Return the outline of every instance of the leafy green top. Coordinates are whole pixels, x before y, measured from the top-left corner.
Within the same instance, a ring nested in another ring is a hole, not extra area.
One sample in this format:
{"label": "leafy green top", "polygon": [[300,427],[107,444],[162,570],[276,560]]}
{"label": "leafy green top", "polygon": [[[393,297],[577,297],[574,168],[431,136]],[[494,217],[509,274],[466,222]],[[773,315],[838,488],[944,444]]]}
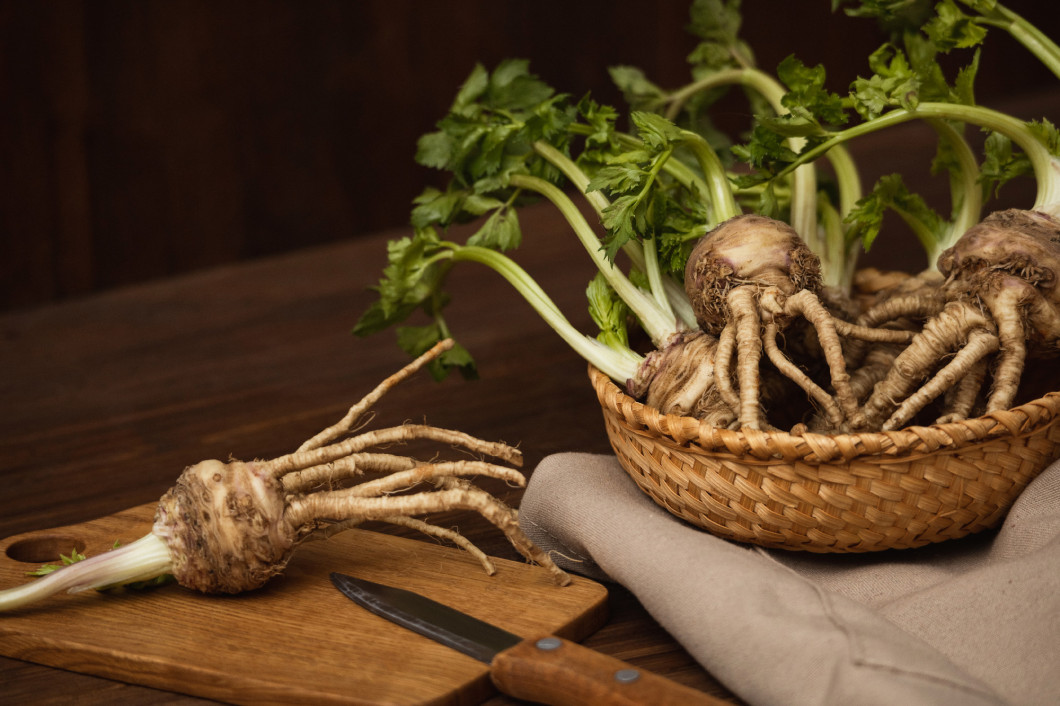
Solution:
{"label": "leafy green top", "polygon": [[[446,277],[455,260],[472,259],[502,272],[516,272],[508,254],[523,242],[517,208],[542,195],[561,208],[582,242],[605,273],[610,285],[644,327],[662,339],[678,325],[669,300],[674,290],[666,281],[680,280],[691,243],[706,231],[710,223],[738,212],[727,176],[712,148],[697,134],[680,128],[656,113],[632,112],[633,135],[616,130],[617,111],[585,97],[576,102],[552,89],[529,72],[528,62],[510,59],[491,72],[477,65],[458,93],[449,113],[418,143],[417,162],[449,173],[445,188],[427,187],[414,201],[410,220],[415,234],[389,243],[387,264],[376,288],[379,298],[356,324],[355,333],[364,336],[403,322],[417,310],[427,314],[430,324],[397,327],[399,346],[415,356],[443,337],[453,337],[442,313],[449,299],[444,290]],[[598,212],[603,232],[596,236],[570,209],[561,191],[571,178]],[[640,287],[622,281],[626,276],[613,272],[618,253],[631,247],[651,294],[639,294]],[[436,362],[432,371],[440,377],[453,367],[473,376],[474,365],[467,351],[458,344]],[[453,225],[474,222],[476,226],[462,244],[443,237]],[[612,348],[629,346],[619,338],[605,336]],[[553,325],[567,325],[549,313]]]}
{"label": "leafy green top", "polygon": [[[620,381],[641,358],[629,349],[626,322],[636,321],[657,344],[695,318],[679,283],[692,242],[711,227],[748,206],[762,214],[789,219],[830,270],[829,283],[845,286],[859,247],[869,248],[878,236],[886,210],[898,213],[919,237],[930,260],[977,220],[983,201],[1011,179],[1031,172],[1039,182],[1038,204],[1060,210],[1060,177],[1056,168],[1060,135],[1049,121],[1027,122],[977,106],[973,90],[981,44],[991,28],[1009,32],[1060,77],[1060,47],[996,0],[942,0],[934,4],[912,0],[832,0],[833,9],[882,22],[891,35],[868,59],[868,74],[853,81],[844,95],[827,90],[825,69],[789,56],[778,65],[775,77],[756,68],[751,48],[739,37],[741,0],[693,0],[688,30],[700,40],[689,56],[693,81],[673,91],[663,90],[636,67],[613,67],[610,74],[630,104],[628,134],[618,129],[619,111],[585,96],[577,101],[540,81],[521,58],[504,61],[491,72],[477,65],[461,87],[447,115],[418,143],[417,162],[449,174],[445,187],[429,187],[412,201],[413,235],[391,242],[376,301],[356,324],[355,333],[365,335],[396,325],[399,345],[414,356],[452,333],[443,315],[446,277],[455,262],[472,261],[489,266],[508,280],[561,336],[585,357]],[[523,241],[517,209],[542,196],[558,207],[599,271],[585,292],[600,335],[591,339],[576,331],[512,257]],[[937,214],[896,175],[883,176],[865,196],[844,142],[912,119],[925,120],[940,136],[933,170],[949,174],[953,206],[948,216]],[[731,86],[746,87],[755,119],[743,143],[734,145],[712,126],[708,108]],[[431,365],[438,378],[454,368],[473,376],[475,363],[459,344]],[[826,154],[833,166],[837,207],[830,189],[817,187],[813,162]],[[976,157],[963,134],[968,122],[988,131],[983,158]],[[941,53],[968,51],[968,62],[950,80],[939,61]],[[566,191],[582,195],[600,219],[591,226]],[[427,315],[427,325],[397,327],[417,311]],[[463,243],[452,240],[456,224],[474,224]],[[628,256],[629,273],[618,269],[620,251]]]}

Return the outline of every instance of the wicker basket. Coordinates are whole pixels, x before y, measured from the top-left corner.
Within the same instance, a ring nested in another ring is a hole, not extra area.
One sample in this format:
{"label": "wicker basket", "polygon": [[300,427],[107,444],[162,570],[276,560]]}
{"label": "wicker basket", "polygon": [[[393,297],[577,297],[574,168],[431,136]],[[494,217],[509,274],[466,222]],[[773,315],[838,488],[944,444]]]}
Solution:
{"label": "wicker basket", "polygon": [[601,404],[608,436],[620,463],[645,493],[677,517],[721,537],[769,547],[816,552],[860,552],[915,547],[964,536],[997,525],[1024,487],[1060,454],[1060,393],[1052,392],[1013,409],[959,422],[907,428],[893,432],[833,435],[724,430],[688,417],[664,415],[624,394],[607,376],[590,366],[589,374]]}

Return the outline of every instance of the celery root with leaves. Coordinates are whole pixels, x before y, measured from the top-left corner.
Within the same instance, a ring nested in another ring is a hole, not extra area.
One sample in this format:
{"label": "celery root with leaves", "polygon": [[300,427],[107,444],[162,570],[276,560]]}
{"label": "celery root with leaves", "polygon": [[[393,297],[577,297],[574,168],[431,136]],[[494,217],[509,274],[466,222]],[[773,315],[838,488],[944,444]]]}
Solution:
{"label": "celery root with leaves", "polygon": [[[666,124],[644,115],[639,138],[615,131],[615,111],[587,100],[575,104],[531,75],[526,61],[510,60],[491,73],[478,66],[464,84],[438,131],[420,138],[417,161],[449,171],[452,180],[444,191],[428,187],[416,200],[412,214],[413,236],[389,243],[388,264],[377,290],[380,297],[354,327],[363,336],[399,323],[419,309],[426,313],[430,324],[398,327],[399,344],[412,355],[451,334],[443,315],[445,278],[457,262],[476,262],[498,272],[576,352],[614,380],[639,386],[657,362],[630,348],[626,319],[633,316],[658,350],[682,343],[693,316],[673,272],[682,262],[682,241],[701,231],[707,216],[705,205],[688,197],[696,192],[692,185],[677,189],[677,197],[649,188],[664,167],[678,172],[671,182],[700,180],[690,169],[667,159],[672,150]],[[530,276],[507,254],[522,241],[517,208],[530,200],[545,198],[559,210],[599,273],[586,288],[591,312],[601,331],[596,337],[578,331]],[[622,177],[630,184],[642,183],[655,217],[666,220],[668,228],[685,230],[668,239],[633,239],[634,218],[642,217],[633,198],[609,201],[589,175],[600,171],[605,184],[616,171],[584,166],[594,159],[597,167],[609,155],[626,155],[629,161]],[[604,243],[564,187],[574,180],[609,227],[610,239]],[[473,372],[473,363],[467,351],[459,347],[441,359],[436,373],[443,375],[448,367]],[[477,220],[480,226],[463,244],[442,237],[451,225]],[[620,249],[637,265],[628,276],[614,262]],[[581,166],[569,154],[574,139],[585,145]]]}
{"label": "celery root with leaves", "polygon": [[[763,408],[791,406],[785,400],[763,400],[760,393],[796,386],[826,421],[819,427],[836,430],[848,426],[855,411],[840,336],[905,342],[906,334],[870,331],[844,320],[856,244],[840,219],[861,193],[854,168],[840,147],[830,155],[842,177],[840,211],[820,200],[813,164],[801,169],[783,185],[741,189],[725,165],[732,160],[708,139],[701,110],[682,126],[672,121],[684,106],[703,106],[702,97],[721,87],[749,87],[752,106],[780,114],[790,109],[786,84],[822,80],[823,73],[791,59],[780,66],[777,79],[756,68],[737,36],[739,1],[699,0],[692,5],[693,31],[703,39],[693,59],[693,83],[664,96],[633,68],[617,67],[611,74],[632,102],[629,133],[617,129],[618,111],[585,98],[575,103],[532,76],[525,61],[507,61],[491,72],[477,66],[436,130],[420,139],[417,160],[450,173],[445,190],[430,188],[417,198],[412,214],[413,236],[392,243],[377,301],[354,328],[364,336],[402,322],[419,309],[428,315],[426,326],[398,326],[398,341],[411,355],[450,332],[443,315],[445,277],[456,261],[469,260],[490,266],[509,281],[573,349],[636,397],[666,413],[689,414],[722,426],[770,427]],[[545,198],[559,209],[599,272],[589,287],[590,311],[601,332],[594,338],[578,332],[508,254],[520,243],[517,207],[530,196]],[[443,237],[452,225],[474,221],[480,226],[464,244]],[[632,350],[627,321],[636,323],[650,338],[653,350]],[[567,193],[586,200],[601,222],[588,223]],[[463,350],[449,361],[453,367],[470,367],[470,356]],[[816,274],[805,278],[789,276],[796,261]],[[704,317],[701,302],[715,302],[720,317]],[[819,358],[826,362],[824,374],[806,372]],[[693,251],[710,267],[689,268]],[[782,341],[809,341],[808,346],[783,348]],[[760,379],[779,377],[789,383],[764,385]],[[623,273],[616,259],[621,252],[630,268]],[[744,262],[750,252],[762,261]]]}
{"label": "celery root with leaves", "polygon": [[[976,104],[973,94],[978,52],[950,85],[937,59],[940,52],[973,49],[987,26],[1010,32],[1051,67],[1060,66],[1056,45],[998,3],[968,0],[969,14],[955,14],[951,0],[937,4],[935,14],[904,25],[894,22],[905,2],[834,2],[850,13],[891,20],[896,34],[868,58],[872,76],[854,81],[847,96],[825,90],[825,70],[788,56],[772,75],[756,67],[749,47],[739,39],[739,0],[695,0],[690,28],[702,41],[691,57],[693,80],[674,90],[662,90],[634,67],[614,67],[611,75],[632,107],[624,119],[615,108],[558,93],[532,75],[526,61],[506,61],[491,72],[478,66],[459,91],[450,111],[418,145],[417,160],[450,174],[445,189],[428,188],[414,202],[411,236],[391,243],[377,301],[354,328],[363,336],[396,325],[399,343],[412,355],[451,333],[443,314],[446,276],[457,261],[478,261],[502,275],[573,349],[635,397],[663,412],[695,416],[719,427],[780,429],[772,414],[803,398],[791,429],[837,432],[899,428],[941,398],[940,422],[1012,406],[1026,355],[1052,353],[1058,346],[1054,282],[1058,186],[1056,129],[1047,121],[1030,123]],[[593,336],[577,331],[513,258],[521,239],[517,209],[540,197],[557,207],[597,271],[587,290],[590,311],[601,332]],[[883,178],[865,195],[846,144],[862,136],[910,121],[926,121],[939,137],[934,168],[949,174],[953,211],[942,217],[906,188],[900,175]],[[878,240],[885,211],[895,211],[920,239],[928,262],[923,271],[877,293],[868,307],[851,297],[858,253]],[[744,88],[754,117],[744,142],[729,146],[711,127],[710,108],[719,91]],[[1038,179],[1039,196],[1026,213],[981,217],[992,188],[1025,171]],[[966,133],[969,125],[989,131],[984,158],[977,156]],[[443,364],[471,371],[474,362],[460,347]],[[453,225],[478,223],[465,243],[446,238]],[[631,344],[630,325],[643,329],[652,345],[645,351]],[[818,160],[828,160],[832,183],[818,185]],[[427,325],[402,325],[415,312],[426,313]],[[599,221],[591,224],[574,199],[586,202]],[[1020,245],[1005,252],[990,245],[1001,238]],[[978,398],[988,379],[993,387],[983,402]]]}
{"label": "celery root with leaves", "polygon": [[[926,228],[940,237],[923,237],[931,266],[944,278],[939,288],[946,306],[926,322],[925,327],[865,403],[862,425],[898,429],[936,397],[950,393],[939,421],[951,421],[974,413],[1007,409],[1014,403],[1028,356],[1053,357],[1060,351],[1060,303],[1055,288],[1060,262],[1060,134],[1049,120],[1027,121],[977,105],[969,88],[978,63],[978,52],[958,80],[968,87],[939,94],[940,101],[894,106],[884,114],[867,114],[866,124],[903,120],[905,110],[937,122],[978,127],[988,133],[981,168],[977,170],[956,138],[950,137],[950,167],[955,183],[969,183],[965,188],[955,188],[955,215],[948,228]],[[931,84],[930,52],[975,48],[987,37],[987,26],[1009,32],[1060,79],[1060,46],[999,2],[961,2],[971,14],[961,11],[956,2],[948,1],[935,5],[935,13],[918,31],[904,33],[921,84]],[[1037,182],[1037,194],[1029,208],[997,210],[967,227],[981,203],[976,196],[997,191],[1007,180],[1028,174]],[[932,223],[932,215],[922,206],[910,222]],[[891,77],[901,77],[905,70],[896,53]],[[922,377],[916,371],[921,364],[932,377],[916,388]],[[981,403],[976,397],[988,378],[991,383]]]}
{"label": "celery root with leaves", "polygon": [[[904,426],[937,398],[945,398],[937,420],[952,421],[977,413],[1008,409],[1015,401],[1027,356],[1054,356],[1060,349],[1060,315],[1055,285],[1060,259],[1060,134],[1049,120],[1028,121],[976,104],[972,89],[979,58],[977,51],[951,87],[935,59],[939,52],[975,48],[986,36],[978,22],[1009,18],[999,25],[1019,36],[1034,36],[1028,45],[1050,69],[1060,65],[1060,48],[998,3],[964,3],[985,14],[977,19],[961,12],[953,2],[943,2],[921,27],[907,27],[870,57],[871,78],[855,80],[846,103],[862,120],[850,127],[834,127],[813,119],[800,124],[762,123],[757,136],[797,131],[808,138],[807,146],[795,157],[772,148],[769,139],[755,139],[745,150],[759,170],[754,178],[778,178],[826,154],[832,148],[871,133],[911,121],[924,120],[939,132],[939,151],[935,164],[949,171],[954,211],[949,219],[936,214],[920,198],[906,190],[898,174],[881,180],[848,216],[870,243],[880,228],[883,212],[891,208],[907,223],[925,248],[928,264],[904,294],[884,291],[878,304],[864,313],[862,322],[873,326],[913,318],[919,331],[908,346],[874,361],[876,382],[857,415],[856,427],[894,429]],[[1029,173],[1037,183],[1036,199],[1027,209],[1004,209],[980,218],[984,201],[1007,180]],[[987,132],[982,160],[974,156],[964,135],[968,125]],[[863,2],[853,13],[896,19],[887,14],[893,4]]]}
{"label": "celery root with leaves", "polygon": [[[575,104],[531,76],[525,61],[507,61],[491,73],[479,66],[468,79],[437,131],[420,139],[419,162],[447,170],[452,177],[446,190],[428,189],[417,200],[412,215],[414,235],[391,244],[378,300],[359,322],[355,330],[364,335],[400,322],[420,308],[432,319],[427,326],[398,328],[399,342],[411,353],[450,333],[442,315],[445,276],[456,262],[472,261],[489,266],[511,283],[574,350],[633,394],[666,413],[693,414],[716,424],[763,427],[759,380],[764,350],[776,371],[804,389],[815,404],[823,405],[836,428],[846,424],[854,411],[844,387],[848,376],[836,331],[837,319],[818,302],[820,262],[788,224],[769,217],[743,214],[730,177],[712,146],[699,133],[679,127],[657,113],[631,112],[632,134],[616,130],[616,110],[584,99]],[[579,332],[506,253],[519,243],[516,206],[527,196],[544,197],[559,209],[598,271],[589,289],[591,311],[602,332],[595,339]],[[830,393],[814,382],[775,345],[779,335],[798,317],[815,327],[836,392]],[[438,234],[456,223],[477,219],[481,226],[461,245]],[[654,349],[641,354],[630,348],[627,315],[648,334]],[[567,194],[569,186],[586,198],[601,220],[603,239]],[[803,262],[814,275],[803,279],[788,276],[792,262]],[[702,302],[716,302],[723,322],[702,317]],[[688,277],[691,253],[709,266]],[[632,270],[625,274],[615,261],[620,252],[627,254]],[[860,335],[864,330],[837,320],[846,335]]]}

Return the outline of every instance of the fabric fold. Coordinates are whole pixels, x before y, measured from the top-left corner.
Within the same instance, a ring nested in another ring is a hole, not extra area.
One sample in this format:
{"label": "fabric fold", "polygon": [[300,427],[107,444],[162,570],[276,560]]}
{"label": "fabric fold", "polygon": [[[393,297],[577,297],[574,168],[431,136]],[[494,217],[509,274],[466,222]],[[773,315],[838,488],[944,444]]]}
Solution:
{"label": "fabric fold", "polygon": [[821,555],[765,549],[729,542],[686,524],[659,507],[636,486],[612,456],[570,453],[549,456],[534,471],[520,506],[520,521],[528,535],[567,569],[594,578],[620,583],[631,591],[659,623],[711,673],[750,704],[1043,704],[1060,702],[1060,682],[1055,667],[1060,657],[1060,525],[1059,521],[1060,470],[1051,467],[1023,495],[1000,532],[917,550],[859,555]]}

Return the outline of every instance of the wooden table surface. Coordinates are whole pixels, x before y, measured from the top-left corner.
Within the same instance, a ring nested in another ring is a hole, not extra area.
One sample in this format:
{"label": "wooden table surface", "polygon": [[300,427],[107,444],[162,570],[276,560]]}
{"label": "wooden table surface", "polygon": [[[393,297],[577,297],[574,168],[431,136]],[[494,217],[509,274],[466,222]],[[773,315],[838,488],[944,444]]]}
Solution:
{"label": "wooden table surface", "polygon": [[[347,407],[407,361],[389,332],[365,340],[351,335],[350,328],[374,297],[366,288],[378,281],[388,240],[401,232],[386,232],[337,245],[185,276],[0,318],[0,536],[84,521],[157,499],[186,465],[207,458],[261,458],[283,454],[343,415]],[[600,413],[584,365],[497,274],[468,263],[452,273],[452,330],[479,360],[480,379],[468,382],[456,376],[439,384],[423,373],[397,387],[376,406],[378,425],[418,420],[520,445],[528,474],[548,454],[565,451],[610,452]],[[612,586],[608,624],[586,641],[591,647],[717,695],[733,697],[689,657],[624,588]],[[517,257],[582,331],[592,330],[583,299],[592,264],[550,209],[533,208],[523,216],[526,241]],[[202,700],[0,657],[0,703],[194,703]],[[505,537],[475,515],[454,513],[439,524],[456,526],[489,554],[519,560]],[[517,505],[519,491],[486,484],[488,490]],[[378,531],[418,536],[380,524]],[[489,704],[516,703],[498,695]]]}

